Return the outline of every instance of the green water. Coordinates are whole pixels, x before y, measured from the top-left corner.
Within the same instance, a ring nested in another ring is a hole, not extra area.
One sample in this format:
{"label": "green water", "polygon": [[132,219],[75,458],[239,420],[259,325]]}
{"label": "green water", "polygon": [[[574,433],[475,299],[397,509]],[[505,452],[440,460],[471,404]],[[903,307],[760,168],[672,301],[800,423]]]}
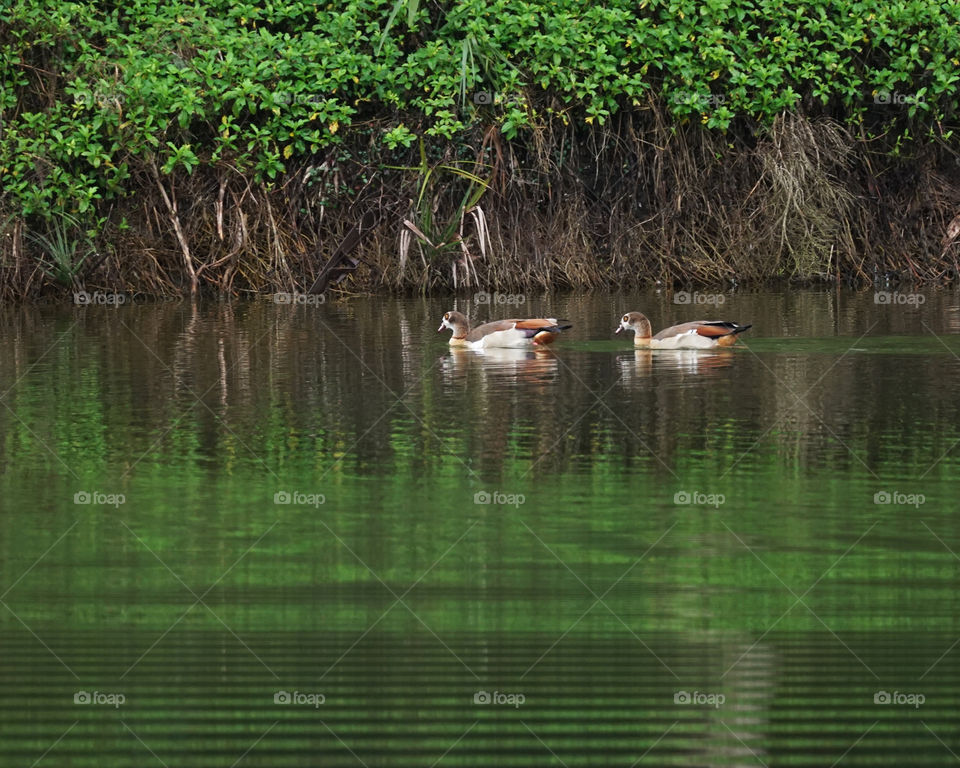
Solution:
{"label": "green water", "polygon": [[[567,317],[575,324],[551,355],[451,353],[436,327],[447,308],[484,320],[496,314],[467,301],[361,299],[318,306],[277,305],[270,302],[4,308],[0,324],[0,766],[717,766],[949,765],[960,755],[957,471],[960,454],[960,296],[929,291],[920,305],[875,304],[873,292],[726,293],[721,308],[678,305],[662,295],[527,296],[521,313]],[[637,352],[612,332],[622,311],[640,309],[659,327],[703,314],[755,325],[739,348],[719,353]]]}

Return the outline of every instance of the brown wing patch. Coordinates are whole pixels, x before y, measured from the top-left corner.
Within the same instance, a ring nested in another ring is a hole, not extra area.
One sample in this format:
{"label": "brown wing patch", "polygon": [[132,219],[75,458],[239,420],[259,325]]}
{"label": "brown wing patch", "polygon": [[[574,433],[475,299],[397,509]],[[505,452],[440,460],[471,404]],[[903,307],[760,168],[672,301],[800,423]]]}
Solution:
{"label": "brown wing patch", "polygon": [[537,319],[527,319],[516,321],[516,327],[525,330],[534,330],[540,328],[551,328],[556,326],[558,322],[556,319],[546,319],[541,318]]}
{"label": "brown wing patch", "polygon": [[712,325],[701,325],[696,328],[697,335],[708,337],[719,337],[726,336],[732,333],[732,330],[724,326]]}

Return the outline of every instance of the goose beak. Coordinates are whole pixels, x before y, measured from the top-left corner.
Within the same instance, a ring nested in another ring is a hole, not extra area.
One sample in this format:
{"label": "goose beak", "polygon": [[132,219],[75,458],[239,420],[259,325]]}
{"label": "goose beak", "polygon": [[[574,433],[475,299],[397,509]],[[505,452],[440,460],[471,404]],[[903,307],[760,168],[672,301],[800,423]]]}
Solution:
{"label": "goose beak", "polygon": [[623,325],[622,324],[616,328],[615,333],[615,334],[619,334],[623,329]]}
{"label": "goose beak", "polygon": [[445,327],[445,323],[441,323],[441,324],[437,330],[437,332],[441,332],[443,331]]}

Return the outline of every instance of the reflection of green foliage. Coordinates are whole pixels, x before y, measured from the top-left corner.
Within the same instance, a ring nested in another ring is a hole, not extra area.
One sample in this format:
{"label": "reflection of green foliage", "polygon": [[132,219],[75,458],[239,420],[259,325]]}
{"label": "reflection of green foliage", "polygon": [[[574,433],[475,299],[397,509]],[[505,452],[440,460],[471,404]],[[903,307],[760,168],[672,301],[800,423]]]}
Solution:
{"label": "reflection of green foliage", "polygon": [[[17,591],[16,609],[29,624],[57,621],[62,605],[48,601],[50,584],[68,583],[77,622],[95,624],[120,601],[102,602],[103,593],[122,594],[126,620],[163,631],[175,617],[168,602],[154,599],[179,585],[119,521],[124,520],[196,590],[210,585],[273,523],[277,525],[210,595],[209,602],[236,629],[274,627],[362,632],[391,601],[384,588],[329,531],[333,530],[393,588],[406,589],[476,520],[478,524],[411,594],[416,611],[437,631],[514,629],[560,634],[571,623],[570,600],[593,600],[524,524],[599,592],[615,582],[674,522],[676,528],[604,599],[619,615],[636,618],[635,631],[762,631],[794,601],[763,563],[800,594],[882,515],[888,532],[917,511],[875,507],[870,500],[881,487],[847,448],[884,478],[916,476],[934,464],[957,441],[956,408],[939,383],[955,358],[933,336],[858,342],[873,351],[832,372],[826,406],[846,415],[825,434],[816,421],[777,420],[824,370],[849,351],[851,339],[809,340],[781,356],[768,346],[755,391],[686,379],[684,389],[621,388],[615,414],[596,407],[596,396],[579,381],[598,357],[565,354],[570,371],[542,397],[541,382],[484,388],[482,368],[469,368],[465,382],[445,383],[432,352],[405,369],[400,345],[388,340],[366,361],[396,394],[418,379],[405,401],[424,423],[396,410],[389,389],[369,386],[371,376],[331,334],[321,334],[313,354],[286,346],[283,330],[266,334],[258,307],[243,307],[251,322],[221,336],[209,314],[190,331],[180,309],[147,307],[124,318],[136,335],[90,308],[83,330],[65,324],[18,336],[12,360],[32,360],[49,350],[37,368],[0,371],[3,392],[23,373],[5,401],[13,411],[0,429],[0,496],[8,513],[0,517],[6,571],[23,572],[50,543],[51,530],[64,530],[80,516],[78,528]],[[898,543],[880,528],[835,565],[807,600],[835,631],[910,626],[911,616],[897,614],[898,602],[921,590],[926,600],[952,599],[953,557],[930,547],[917,557],[880,556]],[[943,463],[916,488],[900,481],[891,487],[936,499],[949,497],[953,463]],[[354,306],[357,339],[381,338],[383,305]],[[127,495],[120,511],[73,506],[78,489]],[[575,633],[620,633],[624,627],[599,605]],[[325,494],[328,503],[319,508],[274,505],[278,490]],[[481,488],[526,496],[520,509],[472,503]],[[679,489],[725,495],[721,508],[673,504]],[[811,613],[799,606],[777,626],[786,632],[823,629]],[[384,618],[384,630],[420,631],[410,614],[400,610]],[[930,524],[951,544],[960,532],[946,516]],[[219,630],[215,618],[197,609],[187,626]],[[953,629],[951,613],[924,617],[927,629]],[[913,398],[902,398],[901,380],[915,382]],[[736,363],[742,373],[754,356],[744,351]],[[33,525],[38,509],[56,523]],[[889,365],[909,352],[911,367]],[[873,381],[869,399],[862,397],[863,381]]]}

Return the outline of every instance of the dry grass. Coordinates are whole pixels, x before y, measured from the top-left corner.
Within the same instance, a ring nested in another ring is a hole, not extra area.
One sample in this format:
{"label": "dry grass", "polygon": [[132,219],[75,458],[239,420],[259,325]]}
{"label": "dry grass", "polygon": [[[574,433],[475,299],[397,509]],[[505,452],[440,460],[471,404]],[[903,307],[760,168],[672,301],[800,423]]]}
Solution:
{"label": "dry grass", "polygon": [[[758,138],[746,129],[719,137],[698,125],[676,126],[653,102],[643,110],[618,115],[601,129],[586,130],[556,121],[535,131],[526,143],[506,143],[494,129],[477,135],[473,158],[464,159],[462,148],[448,147],[436,163],[468,168],[486,184],[483,197],[466,207],[469,180],[456,174],[436,175],[424,191],[422,174],[328,156],[289,173],[281,187],[268,190],[229,168],[199,170],[189,177],[161,177],[145,167],[135,181],[138,194],[116,204],[109,222],[126,217],[132,228],[120,231],[110,223],[97,245],[101,255],[79,271],[74,284],[90,290],[120,290],[162,295],[199,290],[238,294],[307,290],[337,247],[365,213],[374,212],[379,225],[364,234],[354,254],[361,264],[339,288],[350,291],[376,289],[425,292],[471,288],[517,290],[663,284],[715,284],[764,281],[770,278],[941,281],[957,280],[960,230],[950,237],[947,228],[960,211],[960,181],[950,173],[958,158],[946,144],[920,144],[910,156],[894,156],[882,142],[869,142],[834,122],[786,115]],[[0,299],[32,298],[65,289],[49,280],[39,266],[43,257],[29,233],[43,234],[44,222],[26,221],[0,209],[0,221],[7,221],[0,245]],[[425,215],[438,232],[450,224],[453,240],[438,245],[421,229]]]}
{"label": "dry grass", "polygon": [[849,252],[854,249],[848,220],[854,197],[841,181],[847,174],[851,144],[837,125],[825,120],[815,124],[794,116],[779,118],[773,129],[766,151],[762,156],[764,171],[759,183],[759,198],[770,213],[763,220],[772,227],[763,239],[777,243],[777,251],[793,262],[787,266],[790,274],[808,278],[829,276],[831,255],[835,249]]}

